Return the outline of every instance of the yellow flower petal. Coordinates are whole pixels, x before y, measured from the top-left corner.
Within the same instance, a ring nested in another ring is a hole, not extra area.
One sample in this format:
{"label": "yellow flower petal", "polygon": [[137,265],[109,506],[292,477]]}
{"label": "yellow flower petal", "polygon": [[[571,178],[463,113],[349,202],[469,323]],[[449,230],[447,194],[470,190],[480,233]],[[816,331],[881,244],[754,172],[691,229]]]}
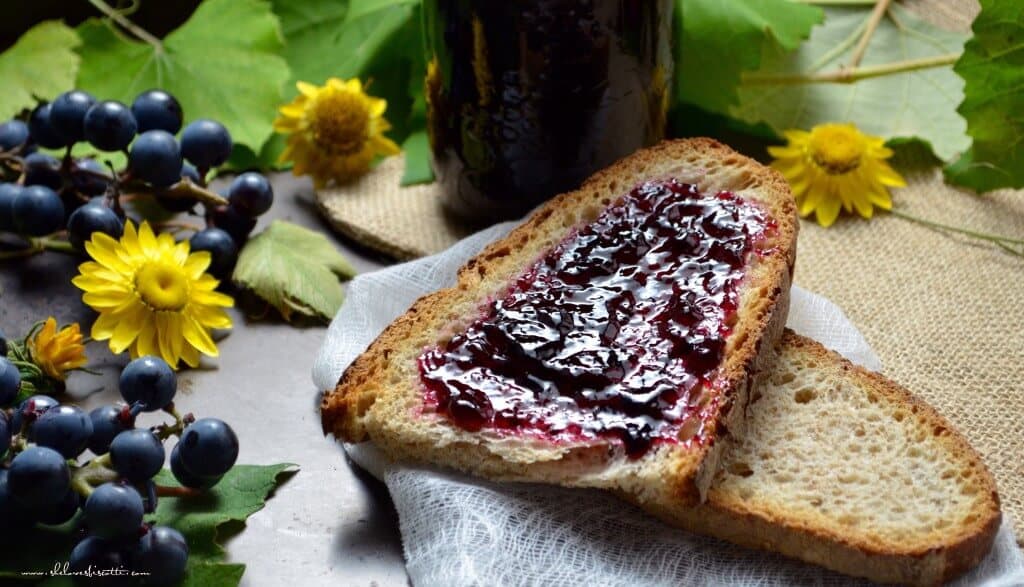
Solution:
{"label": "yellow flower petal", "polygon": [[304,96],[309,97],[314,97],[318,93],[319,89],[318,87],[312,84],[302,81],[296,81],[296,87]]}
{"label": "yellow flower petal", "polygon": [[182,329],[185,339],[194,347],[203,354],[214,357],[218,356],[218,350],[215,345],[207,330],[201,326],[190,317],[184,317],[182,321]]}
{"label": "yellow flower petal", "polygon": [[344,183],[367,172],[375,157],[395,155],[400,152],[400,146],[383,135],[392,127],[383,116],[387,108],[386,100],[368,95],[362,82],[358,79],[329,78],[322,87],[299,81],[300,98],[279,107],[277,116],[273,122],[273,130],[287,135],[286,147],[279,157],[280,162],[292,162],[292,174],[297,175],[310,175],[316,187],[320,188],[331,182]]}
{"label": "yellow flower petal", "polygon": [[841,205],[838,199],[827,199],[820,204],[816,209],[816,219],[820,225],[827,228],[833,224],[838,217]]}
{"label": "yellow flower petal", "polygon": [[800,215],[804,217],[814,213],[819,224],[825,227],[830,226],[836,221],[840,212],[854,213],[866,219],[874,217],[874,207],[890,209],[892,205],[888,188],[905,186],[905,180],[884,161],[893,155],[892,150],[884,146],[885,139],[864,134],[853,125],[846,123],[827,123],[816,126],[809,131],[796,129],[785,131],[786,145],[769,147],[768,152],[774,159],[770,165],[784,175],[792,187]]}
{"label": "yellow flower petal", "polygon": [[[233,306],[233,298],[215,290],[219,281],[205,273],[211,261],[208,252],[191,252],[187,241],[176,242],[169,233],[157,234],[147,222],[137,227],[131,222],[126,222],[123,237],[118,241],[97,232],[86,247],[93,260],[79,265],[80,274],[71,281],[83,291],[82,301],[100,313],[92,326],[92,336],[97,340],[107,340],[112,353],[128,351],[132,357],[148,354],[160,356],[176,369],[182,363],[198,366],[198,352],[216,356],[218,349],[206,329],[211,326],[230,328],[231,322],[221,308]],[[70,328],[52,335],[48,328],[42,341],[55,369],[65,369],[84,364],[84,355],[77,353],[75,345],[81,342],[80,329]]]}

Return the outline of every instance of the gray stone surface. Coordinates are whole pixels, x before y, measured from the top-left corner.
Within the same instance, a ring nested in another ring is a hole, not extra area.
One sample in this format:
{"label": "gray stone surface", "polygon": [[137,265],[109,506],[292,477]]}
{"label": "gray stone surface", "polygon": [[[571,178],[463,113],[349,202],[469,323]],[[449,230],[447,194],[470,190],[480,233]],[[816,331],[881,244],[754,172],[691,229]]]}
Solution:
{"label": "gray stone surface", "polygon": [[[235,327],[228,336],[219,341],[221,356],[180,375],[178,403],[181,410],[224,419],[233,426],[241,439],[240,463],[267,464],[282,462],[298,463],[300,471],[279,488],[265,509],[251,517],[245,530],[228,541],[229,558],[248,565],[242,585],[374,585],[382,587],[407,584],[394,510],[384,486],[348,462],[339,445],[321,435],[317,409],[318,394],[309,377],[313,360],[326,331],[323,327],[296,328],[276,320],[249,321],[235,309]],[[18,261],[0,261],[0,326],[9,336],[23,332],[35,321],[54,314],[62,324],[75,321],[91,325],[93,313],[80,302],[80,292],[70,282],[80,260],[53,252]],[[69,395],[86,408],[117,401],[116,377],[127,358],[111,356],[104,343],[92,343],[87,350],[91,363],[103,373],[99,376],[77,373],[69,381]],[[328,233],[328,226],[317,216],[310,182],[284,174],[272,175],[276,198],[273,208],[261,221],[257,231],[271,219],[281,218]],[[361,273],[387,263],[349,243],[332,238]]]}

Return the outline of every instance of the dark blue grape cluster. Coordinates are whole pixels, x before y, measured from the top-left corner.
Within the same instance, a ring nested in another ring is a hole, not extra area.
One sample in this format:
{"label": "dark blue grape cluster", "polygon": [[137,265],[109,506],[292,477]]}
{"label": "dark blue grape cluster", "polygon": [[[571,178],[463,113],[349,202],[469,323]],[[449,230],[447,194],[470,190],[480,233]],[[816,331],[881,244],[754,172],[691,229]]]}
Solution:
{"label": "dark blue grape cluster", "polygon": [[[234,465],[240,448],[236,434],[225,422],[214,418],[178,417],[173,405],[177,387],[176,376],[166,362],[156,357],[147,356],[132,360],[120,374],[119,388],[124,404],[102,406],[87,413],[77,406],[61,404],[47,395],[32,396],[14,406],[21,385],[18,370],[5,358],[0,358],[0,524],[6,537],[37,525],[62,525],[73,521],[84,529],[85,538],[73,549],[69,561],[71,570],[123,567],[151,575],[150,584],[175,584],[183,577],[188,555],[188,544],[177,530],[144,523],[145,514],[154,512],[160,490],[153,481],[166,462],[165,440],[174,435],[179,437],[170,454],[170,469],[181,485],[194,491],[213,488]],[[148,428],[134,427],[138,413],[162,411],[175,415],[175,423]],[[87,449],[96,457],[89,460],[80,459]]]}
{"label": "dark blue grape cluster", "polygon": [[[198,200],[178,188],[184,182],[205,189],[208,173],[227,162],[234,144],[227,128],[212,119],[198,119],[183,127],[183,110],[174,96],[162,90],[148,90],[137,97],[130,106],[114,100],[99,101],[87,92],[74,89],[33,110],[26,121],[15,119],[0,124],[0,162],[10,181],[0,183],[0,232],[11,232],[30,237],[42,237],[66,228],[69,242],[80,251],[96,231],[120,238],[125,217],[118,198],[123,187],[151,192],[159,204],[170,212],[194,212]],[[224,278],[234,265],[239,250],[255,226],[257,217],[266,212],[274,201],[270,182],[260,173],[248,172],[238,175],[224,195],[230,203],[205,209],[206,228],[192,236],[192,248],[209,252],[213,259],[211,274]],[[83,140],[100,152],[124,152],[128,158],[127,170],[117,173],[90,157],[73,158],[69,148]],[[63,160],[38,151],[38,147],[68,150]]]}

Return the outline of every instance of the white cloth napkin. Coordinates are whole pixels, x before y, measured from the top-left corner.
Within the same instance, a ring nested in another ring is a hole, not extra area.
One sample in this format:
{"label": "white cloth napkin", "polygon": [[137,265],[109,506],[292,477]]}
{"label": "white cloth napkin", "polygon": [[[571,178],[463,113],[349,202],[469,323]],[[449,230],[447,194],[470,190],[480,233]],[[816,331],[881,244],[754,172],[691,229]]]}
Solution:
{"label": "white cloth napkin", "polygon": [[[799,585],[841,586],[862,584],[837,574],[771,554],[749,550],[666,526],[631,506],[601,492],[527,484],[497,484],[434,468],[391,464],[369,443],[345,446],[353,460],[386,483],[398,512],[408,573],[415,586],[561,585],[630,587],[662,585],[756,585],[760,587]],[[356,277],[348,287],[347,300],[331,324],[312,373],[319,389],[333,388],[346,366],[396,317],[405,311],[418,297],[454,283],[457,268],[488,243],[505,234],[515,223],[505,223],[472,235],[443,253]],[[828,300],[794,286],[788,326],[871,369],[880,370],[880,362],[862,336],[839,309]],[[1010,524],[1004,521],[991,555],[976,569],[955,584],[959,585],[1024,586],[1024,556],[1017,547]]]}

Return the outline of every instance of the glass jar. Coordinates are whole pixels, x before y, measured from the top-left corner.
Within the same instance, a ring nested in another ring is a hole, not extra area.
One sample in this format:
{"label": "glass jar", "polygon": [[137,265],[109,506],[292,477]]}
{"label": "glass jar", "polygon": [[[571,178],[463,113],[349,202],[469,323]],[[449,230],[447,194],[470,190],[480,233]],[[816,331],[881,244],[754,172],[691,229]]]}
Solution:
{"label": "glass jar", "polygon": [[519,217],[555,194],[576,188],[591,174],[639,148],[659,141],[664,135],[673,64],[671,46],[673,0],[423,0],[424,24],[430,59],[427,76],[428,125],[435,172],[442,188],[447,209],[462,219],[484,223]]}

